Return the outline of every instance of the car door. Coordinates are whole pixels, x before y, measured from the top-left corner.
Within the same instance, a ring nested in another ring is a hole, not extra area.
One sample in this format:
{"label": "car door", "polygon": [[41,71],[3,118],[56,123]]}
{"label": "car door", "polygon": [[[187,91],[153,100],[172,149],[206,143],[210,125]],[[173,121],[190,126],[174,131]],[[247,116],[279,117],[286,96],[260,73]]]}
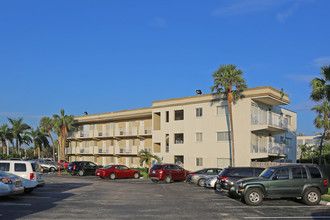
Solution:
{"label": "car door", "polygon": [[166,170],[166,173],[170,175],[172,179],[176,179],[177,177],[177,175],[174,165],[166,165],[164,169]]}
{"label": "car door", "polygon": [[125,178],[131,177],[130,174],[130,169],[126,166],[122,166],[121,168],[122,176]]}
{"label": "car door", "polygon": [[185,175],[184,170],[183,168],[177,165],[174,165],[174,167],[176,175],[176,179],[179,180],[185,179]]}
{"label": "car door", "polygon": [[308,181],[307,174],[305,167],[293,167],[291,168],[292,174],[292,179],[293,183],[292,184],[292,188],[291,192],[296,195],[299,196],[300,196],[304,186],[307,182]]}
{"label": "car door", "polygon": [[290,172],[289,168],[281,168],[277,169],[271,178],[271,181],[268,181],[266,187],[269,197],[279,197],[288,196],[292,194],[290,191],[292,188],[292,183],[290,179]]}
{"label": "car door", "polygon": [[116,166],[114,169],[114,170],[116,174],[117,179],[118,178],[122,178],[123,176],[122,170],[122,166]]}

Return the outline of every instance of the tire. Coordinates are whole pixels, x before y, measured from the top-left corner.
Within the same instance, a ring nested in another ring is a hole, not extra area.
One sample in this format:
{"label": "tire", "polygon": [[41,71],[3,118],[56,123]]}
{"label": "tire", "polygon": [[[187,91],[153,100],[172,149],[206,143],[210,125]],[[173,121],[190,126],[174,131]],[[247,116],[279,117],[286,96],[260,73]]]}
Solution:
{"label": "tire", "polygon": [[172,180],[170,175],[167,175],[164,180],[165,183],[171,183]]}
{"label": "tire", "polygon": [[52,173],[56,173],[54,172],[56,171],[54,167],[51,167],[49,171]]}
{"label": "tire", "polygon": [[83,170],[79,170],[78,173],[79,176],[83,176],[84,175],[84,171]]}
{"label": "tire", "polygon": [[321,195],[319,190],[315,188],[308,188],[308,190],[307,188],[303,194],[302,199],[305,204],[310,205],[315,205],[319,204],[319,203],[321,199]]}
{"label": "tire", "polygon": [[221,187],[219,183],[215,183],[214,188],[214,190],[221,191]]}
{"label": "tire", "polygon": [[247,190],[244,196],[244,199],[247,205],[256,206],[260,204],[263,200],[263,196],[264,196],[261,190],[257,188],[252,188]]}
{"label": "tire", "polygon": [[205,186],[205,180],[206,179],[202,178],[198,180],[198,186],[203,187]]}
{"label": "tire", "polygon": [[152,179],[152,182],[157,183],[160,181],[156,179]]}
{"label": "tire", "polygon": [[133,176],[135,178],[133,179],[138,179],[140,176],[138,172],[135,172]]}
{"label": "tire", "polygon": [[69,173],[73,176],[77,175],[73,172]]}
{"label": "tire", "polygon": [[109,177],[110,177],[111,180],[115,180],[116,178],[116,174],[115,173],[111,173]]}

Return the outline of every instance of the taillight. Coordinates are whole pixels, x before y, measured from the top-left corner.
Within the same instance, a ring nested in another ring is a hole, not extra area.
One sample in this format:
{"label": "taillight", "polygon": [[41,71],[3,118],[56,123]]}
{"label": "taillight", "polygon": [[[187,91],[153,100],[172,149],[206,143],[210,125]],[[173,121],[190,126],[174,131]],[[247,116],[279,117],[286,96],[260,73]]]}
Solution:
{"label": "taillight", "polygon": [[74,165],[73,168],[74,170],[76,167],[76,165]]}
{"label": "taillight", "polygon": [[219,177],[221,178],[219,179],[224,181],[230,178],[228,177]]}
{"label": "taillight", "polygon": [[324,179],[324,185],[326,188],[328,184],[326,183],[328,182],[327,179]]}
{"label": "taillight", "polygon": [[35,174],[34,173],[30,173],[30,180],[34,180],[35,178]]}
{"label": "taillight", "polygon": [[188,175],[194,176],[196,174],[191,173]]}

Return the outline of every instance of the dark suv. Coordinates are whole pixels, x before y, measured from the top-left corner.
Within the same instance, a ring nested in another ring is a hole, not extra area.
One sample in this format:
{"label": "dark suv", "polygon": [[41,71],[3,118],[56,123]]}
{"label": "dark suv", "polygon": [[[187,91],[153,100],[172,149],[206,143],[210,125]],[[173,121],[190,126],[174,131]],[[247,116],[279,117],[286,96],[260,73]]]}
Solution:
{"label": "dark suv", "polygon": [[237,180],[248,177],[256,177],[260,175],[265,168],[255,167],[230,167],[226,168],[219,174],[218,179],[216,183],[215,188],[218,189],[230,190],[230,189],[234,184]]}
{"label": "dark suv", "polygon": [[96,170],[97,169],[103,167],[89,161],[74,161],[74,162],[69,163],[67,171],[72,175],[76,175],[78,174],[79,176],[88,175],[94,175]]}
{"label": "dark suv", "polygon": [[258,205],[262,202],[263,198],[279,198],[283,197],[290,198],[294,198],[301,197],[304,203],[311,205],[315,205],[319,203],[322,195],[327,193],[328,189],[327,182],[328,182],[327,178],[320,168],[316,165],[310,164],[294,164],[290,165],[286,165],[271,167],[267,169],[257,178],[248,178],[237,181],[234,187],[234,192],[244,200],[249,205]]}
{"label": "dark suv", "polygon": [[173,181],[174,180],[185,180],[187,177],[189,173],[190,172],[186,170],[179,166],[175,164],[155,164],[150,171],[149,176],[150,179],[154,182],[164,181],[165,183],[169,183]]}

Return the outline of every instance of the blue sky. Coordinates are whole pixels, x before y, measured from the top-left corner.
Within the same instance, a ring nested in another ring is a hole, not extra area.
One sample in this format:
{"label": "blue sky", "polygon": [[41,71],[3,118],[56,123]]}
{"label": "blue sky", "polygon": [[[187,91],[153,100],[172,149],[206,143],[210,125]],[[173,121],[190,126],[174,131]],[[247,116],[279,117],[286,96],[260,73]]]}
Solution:
{"label": "blue sky", "polygon": [[298,132],[312,135],[317,131],[313,125],[314,113],[309,110],[314,105],[309,99],[310,91],[309,82],[315,77],[319,76],[321,65],[330,64],[330,0],[274,0],[172,1],[112,1],[108,0],[90,1],[77,0],[65,1],[0,1],[0,124],[8,122],[6,117],[23,117],[25,122],[36,128],[41,117],[60,113],[60,109],[65,109],[66,114],[81,115],[86,111],[91,114],[152,106],[152,101],[195,95],[195,90],[199,89],[208,94],[213,83],[211,75],[222,64],[236,64],[243,72],[249,88],[269,85],[279,90],[283,88],[290,96],[291,104],[285,107],[298,112]]}

